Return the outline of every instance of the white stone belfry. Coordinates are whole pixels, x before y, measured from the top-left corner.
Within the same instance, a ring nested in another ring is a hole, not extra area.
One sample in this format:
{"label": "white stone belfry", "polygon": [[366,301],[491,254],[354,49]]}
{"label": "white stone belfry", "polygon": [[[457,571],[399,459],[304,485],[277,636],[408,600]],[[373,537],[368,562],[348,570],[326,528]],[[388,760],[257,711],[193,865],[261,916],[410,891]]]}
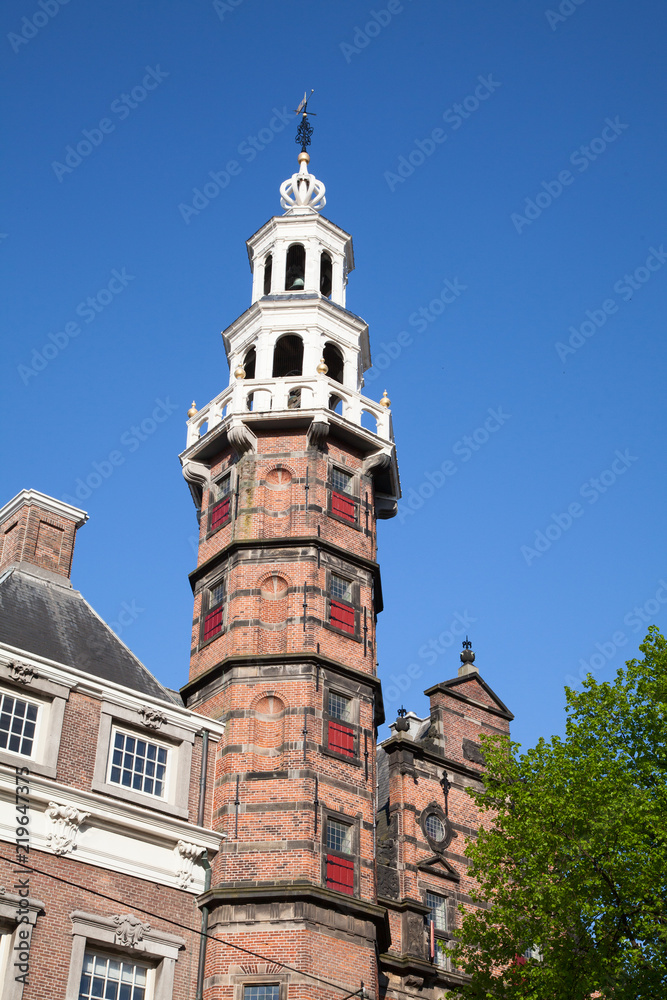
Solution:
{"label": "white stone belfry", "polygon": [[354,268],[352,237],[320,213],[325,204],[325,185],[308,171],[309,155],[303,150],[298,157],[300,169],[279,187],[284,214],[272,217],[245,242],[252,275],[251,305],[222,334],[230,372],[228,386],[207,405],[189,413],[187,447],[180,460],[196,500],[203,487],[200,456],[223,434],[239,453],[255,449],[255,429],[265,420],[297,419],[326,427],[339,422],[358,439],[360,449],[383,473],[383,493],[387,498],[386,510],[394,512],[400,490],[388,399],[378,402],[362,395],[364,373],[371,365],[368,326],[364,320],[346,308],[347,277]]}

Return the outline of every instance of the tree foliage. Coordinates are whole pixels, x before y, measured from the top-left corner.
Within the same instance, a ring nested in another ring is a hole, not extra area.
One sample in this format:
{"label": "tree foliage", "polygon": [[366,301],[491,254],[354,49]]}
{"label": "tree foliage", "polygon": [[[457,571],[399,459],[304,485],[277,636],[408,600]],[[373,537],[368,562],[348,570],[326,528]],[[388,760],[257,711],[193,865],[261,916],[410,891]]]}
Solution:
{"label": "tree foliage", "polygon": [[[465,909],[454,964],[473,977],[465,997],[501,1000],[585,1000],[596,995],[609,1000],[654,1000],[667,994],[667,642],[654,626],[640,648],[644,659],[629,661],[612,683],[598,683],[590,674],[579,692],[566,687],[568,721],[564,740],[555,737],[522,754],[518,745],[499,737],[483,739],[487,766],[481,790],[470,790],[488,825],[466,849],[479,887],[474,900],[487,901],[487,908]],[[541,955],[518,965],[516,958],[532,946]]]}

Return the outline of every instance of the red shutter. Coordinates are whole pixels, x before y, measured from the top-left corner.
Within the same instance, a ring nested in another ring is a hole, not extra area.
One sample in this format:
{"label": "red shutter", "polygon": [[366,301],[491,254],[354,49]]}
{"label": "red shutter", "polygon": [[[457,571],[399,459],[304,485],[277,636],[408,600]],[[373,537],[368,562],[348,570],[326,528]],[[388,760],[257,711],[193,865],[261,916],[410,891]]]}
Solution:
{"label": "red shutter", "polygon": [[355,629],[355,611],[353,607],[341,603],[337,601],[331,600],[330,605],[330,623],[336,627],[354,635]]}
{"label": "red shutter", "polygon": [[328,725],[328,748],[334,751],[352,757],[355,755],[354,741],[354,731],[331,720]]}
{"label": "red shutter", "polygon": [[204,641],[208,640],[222,631],[222,623],[223,609],[219,608],[206,615],[204,623],[204,628],[203,637]]}
{"label": "red shutter", "polygon": [[326,883],[329,888],[352,895],[354,894],[354,861],[337,857],[333,855],[327,855],[326,862],[327,866]]}
{"label": "red shutter", "polygon": [[213,506],[211,510],[210,525],[210,530],[213,531],[219,528],[229,519],[230,507],[230,502],[231,498],[227,496],[218,503]]}
{"label": "red shutter", "polygon": [[352,522],[356,522],[356,504],[354,499],[346,495],[332,490],[331,499],[331,512],[337,516]]}

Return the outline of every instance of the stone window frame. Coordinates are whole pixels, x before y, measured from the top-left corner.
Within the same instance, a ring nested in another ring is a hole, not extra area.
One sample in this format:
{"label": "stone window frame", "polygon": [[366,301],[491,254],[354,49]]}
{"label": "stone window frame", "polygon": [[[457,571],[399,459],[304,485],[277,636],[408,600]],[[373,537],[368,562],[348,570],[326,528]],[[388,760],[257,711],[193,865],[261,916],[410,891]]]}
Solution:
{"label": "stone window frame", "polygon": [[[45,903],[32,896],[21,897],[0,887],[0,933],[9,935],[8,960],[12,965],[15,958],[14,948],[24,941],[30,950],[32,933],[38,916],[45,911]],[[6,979],[2,994],[3,1000],[22,1000],[24,985],[13,977]],[[28,931],[28,937],[19,936],[21,931]]]}
{"label": "stone window frame", "polygon": [[[330,678],[325,675],[322,685],[323,696],[322,705],[322,744],[320,751],[354,766],[361,767],[361,738],[362,730],[360,724],[360,697],[356,684],[351,684],[341,677]],[[354,732],[355,752],[352,757],[329,748],[329,722],[341,722],[336,717],[329,714],[328,710],[329,692],[339,694],[351,701],[352,709],[352,720],[348,723],[344,723]]]}
{"label": "stone window frame", "polygon": [[[199,636],[199,645],[200,649],[214,641],[224,634],[227,630],[228,590],[228,573],[224,571],[216,574],[201,587],[201,602]],[[204,634],[206,619],[209,613],[218,607],[222,608],[221,629],[209,638],[205,639]],[[222,584],[224,591],[223,600],[216,605],[210,605],[212,591]]]}
{"label": "stone window frame", "polygon": [[[139,711],[105,701],[101,705],[97,747],[92,785],[92,790],[183,819],[189,819],[188,805],[194,733],[173,723],[165,722],[155,728],[144,725]],[[167,747],[167,794],[162,797],[128,788],[108,781],[109,765],[112,754],[112,736],[115,728],[139,738],[147,739]]]}
{"label": "stone window frame", "polygon": [[23,763],[30,767],[31,773],[46,777],[55,778],[57,774],[57,765],[64,718],[65,705],[69,698],[71,684],[55,682],[42,677],[35,669],[29,682],[23,683],[12,678],[9,663],[0,664],[0,692],[38,704],[37,739],[31,757],[0,748],[0,763],[12,766]]}
{"label": "stone window frame", "polygon": [[[361,631],[361,622],[362,614],[360,594],[361,590],[359,578],[352,568],[347,566],[329,565],[326,570],[326,614],[323,626],[339,635],[344,636],[356,642],[362,642]],[[338,576],[351,584],[352,592],[352,600],[348,602],[338,602],[349,605],[354,611],[354,632],[349,632],[331,623],[331,601],[335,600],[331,595],[331,579],[332,575]]]}
{"label": "stone window frame", "polygon": [[[432,801],[422,809],[419,818],[419,825],[423,835],[432,851],[440,856],[446,851],[453,837],[453,832],[451,824],[448,817],[443,809],[438,802]],[[444,828],[445,833],[443,839],[439,841],[434,840],[427,830],[426,821],[430,815],[435,815],[441,822]]]}
{"label": "stone window frame", "polygon": [[[235,472],[233,466],[229,466],[211,479],[209,487],[209,502],[205,512],[206,522],[206,529],[205,538],[207,539],[229,524],[232,519],[232,506],[234,501],[235,481]],[[224,497],[220,500],[212,500],[212,494],[227,476],[229,479],[229,492],[225,495],[229,497],[229,508],[228,513],[224,520],[214,528],[211,523],[213,508],[223,501]]]}
{"label": "stone window frame", "polygon": [[[362,531],[361,522],[361,511],[362,507],[361,494],[361,473],[345,467],[342,463],[331,461],[328,466],[327,475],[327,516],[358,531]],[[334,489],[332,473],[334,469],[351,476],[352,492],[346,495],[355,503],[355,516],[353,520],[341,516],[332,510],[332,500],[334,492],[339,493],[340,491]]]}
{"label": "stone window frame", "polygon": [[252,974],[245,972],[230,975],[230,980],[234,990],[233,996],[234,1000],[244,1000],[244,992],[246,986],[262,985],[279,985],[279,1000],[287,1000],[288,994],[288,974],[281,970],[281,971]]}
{"label": "stone window frame", "polygon": [[[445,949],[449,949],[451,943],[455,941],[456,935],[453,929],[456,925],[457,901],[456,895],[420,881],[419,886],[424,906],[427,907],[427,893],[435,895],[446,901],[446,916],[447,928],[443,930],[434,928],[434,936],[436,941],[440,941],[445,945]],[[433,962],[434,966],[444,972],[452,970],[451,956],[447,955],[445,965],[440,966],[435,961],[435,955]],[[428,933],[428,917],[425,917],[426,928]]]}
{"label": "stone window frame", "polygon": [[[150,924],[141,922],[132,913],[109,917],[85,911],[75,910],[70,913],[73,937],[67,986],[64,1000],[78,1000],[84,957],[87,950],[110,957],[134,960],[154,970],[153,982],[148,1000],[172,1000],[175,966],[179,951],[185,948],[187,942],[181,937],[152,929]],[[132,936],[135,941],[122,942],[123,921],[128,917],[132,919]]]}
{"label": "stone window frame", "polygon": [[[353,890],[352,898],[358,898],[360,894],[360,842],[359,817],[346,814],[321,804],[321,854],[322,858],[321,871],[322,884],[325,889],[330,888],[327,884],[327,857],[330,853],[335,856],[351,859],[353,863]],[[350,826],[352,831],[352,849],[350,854],[335,851],[326,846],[327,823],[330,819]],[[331,889],[335,893],[337,890]]]}

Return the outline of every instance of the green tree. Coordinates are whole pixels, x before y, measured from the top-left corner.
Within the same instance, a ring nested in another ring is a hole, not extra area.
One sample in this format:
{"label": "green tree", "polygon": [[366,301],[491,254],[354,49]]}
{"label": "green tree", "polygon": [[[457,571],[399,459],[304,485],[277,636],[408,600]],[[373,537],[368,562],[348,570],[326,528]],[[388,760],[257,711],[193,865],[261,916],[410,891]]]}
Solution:
{"label": "green tree", "polygon": [[[486,902],[486,909],[463,909],[462,927],[453,956],[455,965],[473,977],[462,995],[482,1000],[586,1000],[595,995],[612,1000],[656,1000],[667,995],[667,641],[653,625],[640,649],[644,659],[629,661],[612,683],[599,683],[589,674],[581,692],[566,688],[568,718],[565,739],[555,737],[522,754],[518,745],[498,737],[483,739],[486,767],[482,790],[469,790],[485,817],[485,827],[466,850],[479,888],[473,899]],[[515,960],[532,946],[540,957]]]}

